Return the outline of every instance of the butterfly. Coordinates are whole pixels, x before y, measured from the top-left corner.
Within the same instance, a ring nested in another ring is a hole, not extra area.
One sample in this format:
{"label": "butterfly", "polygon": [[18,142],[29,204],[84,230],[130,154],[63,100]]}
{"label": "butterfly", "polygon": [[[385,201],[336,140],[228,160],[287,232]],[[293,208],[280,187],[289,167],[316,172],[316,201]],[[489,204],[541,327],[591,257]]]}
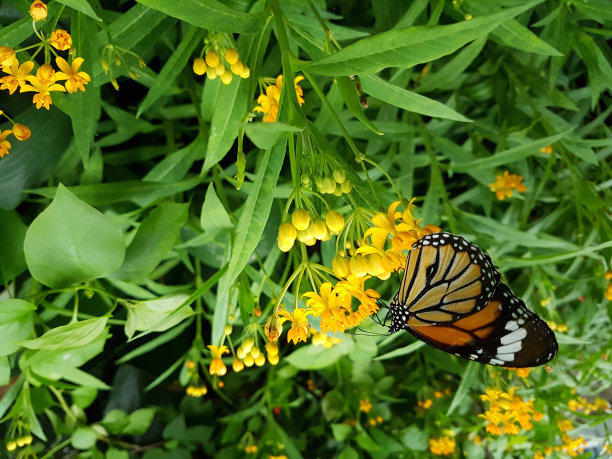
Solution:
{"label": "butterfly", "polygon": [[490,365],[514,367],[531,367],[547,363],[557,354],[558,346],[553,332],[543,320],[527,308],[524,302],[513,294],[509,287],[503,283],[489,256],[464,238],[445,232],[440,232],[426,235],[415,243],[407,257],[406,265],[400,288],[389,306],[391,317],[390,333],[394,333],[403,329],[428,344],[454,355]]}

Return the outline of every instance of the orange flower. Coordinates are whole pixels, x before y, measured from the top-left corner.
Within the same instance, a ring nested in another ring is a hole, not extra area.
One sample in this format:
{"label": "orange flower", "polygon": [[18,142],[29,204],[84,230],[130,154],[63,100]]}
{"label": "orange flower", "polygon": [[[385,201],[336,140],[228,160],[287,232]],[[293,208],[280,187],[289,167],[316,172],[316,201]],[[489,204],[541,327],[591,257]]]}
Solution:
{"label": "orange flower", "polygon": [[50,39],[50,44],[57,49],[61,51],[67,50],[71,48],[72,44],[72,40],[70,34],[65,30],[61,29],[57,29],[52,32]]}
{"label": "orange flower", "polygon": [[15,124],[14,124],[12,129],[13,133],[13,134],[18,140],[23,141],[29,139],[31,135],[31,131],[30,130],[27,126],[22,124],[17,123]]}
{"label": "orange flower", "polygon": [[208,345],[207,347],[210,349],[213,356],[213,358],[209,367],[209,371],[210,375],[215,375],[223,376],[227,373],[227,369],[221,358],[223,354],[230,352],[227,346],[218,346]]}
{"label": "orange flower", "polygon": [[18,60],[15,58],[10,66],[5,66],[2,70],[9,75],[0,78],[0,83],[2,83],[0,90],[4,89],[8,90],[10,94],[13,94],[17,87],[23,87],[26,83],[26,79],[34,67],[34,61],[27,61],[20,65]]}
{"label": "orange flower", "polygon": [[56,80],[67,80],[65,84],[67,92],[74,93],[80,89],[81,91],[85,91],[84,85],[91,81],[90,76],[85,72],[78,72],[85,59],[78,57],[73,60],[71,65],[68,64],[66,60],[58,56],[56,59],[56,63],[61,71],[56,73]]}
{"label": "orange flower", "polygon": [[15,59],[15,52],[12,48],[8,47],[0,46],[0,66],[3,67],[10,67]]}
{"label": "orange flower", "polygon": [[50,105],[52,104],[52,99],[50,95],[50,91],[58,91],[65,92],[64,86],[55,83],[56,79],[55,71],[53,69],[49,64],[43,64],[37,71],[36,76],[29,75],[25,78],[32,84],[26,84],[21,87],[20,92],[27,92],[32,91],[38,93],[33,96],[33,103],[35,103],[38,110],[43,106],[48,110]]}
{"label": "orange flower", "polygon": [[287,336],[287,342],[292,342],[296,344],[301,341],[307,341],[307,329],[308,325],[307,316],[313,313],[313,311],[297,307],[292,314],[285,310],[279,311],[279,323],[281,324],[286,321],[290,321],[292,325]]}
{"label": "orange flower", "polygon": [[5,131],[0,131],[0,157],[4,157],[4,156],[9,154],[9,149],[10,151],[11,146],[10,142],[6,139],[12,132],[11,130],[7,130]]}
{"label": "orange flower", "polygon": [[35,0],[31,5],[29,11],[31,16],[35,22],[37,22],[46,18],[48,14],[48,10],[46,4],[39,0]]}
{"label": "orange flower", "polygon": [[513,196],[513,189],[519,192],[526,192],[526,186],[522,183],[523,177],[516,174],[511,174],[505,170],[503,175],[497,175],[495,182],[489,184],[491,191],[495,192],[498,200],[504,200]]}

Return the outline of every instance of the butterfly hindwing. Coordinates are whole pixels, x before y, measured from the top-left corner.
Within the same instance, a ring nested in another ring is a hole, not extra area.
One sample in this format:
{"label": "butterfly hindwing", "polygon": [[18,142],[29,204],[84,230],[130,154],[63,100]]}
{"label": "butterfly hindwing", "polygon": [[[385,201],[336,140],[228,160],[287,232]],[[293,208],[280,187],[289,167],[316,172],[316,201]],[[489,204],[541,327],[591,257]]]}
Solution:
{"label": "butterfly hindwing", "polygon": [[504,366],[522,367],[541,365],[552,359],[557,351],[557,344],[551,329],[536,314],[528,310],[523,301],[516,297],[501,280],[488,255],[461,237],[446,233],[434,233],[426,236],[413,245],[413,250],[409,253],[401,286],[391,305],[392,322],[390,332],[405,329],[418,338],[433,346],[450,353],[483,363]]}

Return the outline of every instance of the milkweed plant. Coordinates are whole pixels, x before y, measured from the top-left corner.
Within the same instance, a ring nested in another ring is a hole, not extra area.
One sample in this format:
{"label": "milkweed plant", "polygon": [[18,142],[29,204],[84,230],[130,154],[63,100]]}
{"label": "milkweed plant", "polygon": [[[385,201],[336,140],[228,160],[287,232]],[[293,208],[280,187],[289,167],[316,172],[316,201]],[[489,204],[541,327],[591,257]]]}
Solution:
{"label": "milkweed plant", "polygon": [[[612,5],[607,0],[453,1],[198,0],[70,1],[6,0],[0,8],[0,457],[162,458],[215,457],[533,458],[600,457],[611,455],[612,158]],[[460,235],[487,251],[505,283],[556,332],[559,355],[545,366],[515,369],[480,364],[434,349],[403,331],[389,335],[387,314],[413,243],[441,230]]]}

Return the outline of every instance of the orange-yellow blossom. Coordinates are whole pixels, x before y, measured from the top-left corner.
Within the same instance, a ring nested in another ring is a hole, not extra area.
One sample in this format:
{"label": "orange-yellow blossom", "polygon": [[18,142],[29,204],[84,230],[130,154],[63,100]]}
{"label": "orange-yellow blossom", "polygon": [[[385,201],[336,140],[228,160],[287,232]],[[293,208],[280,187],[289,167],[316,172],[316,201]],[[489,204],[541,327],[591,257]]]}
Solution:
{"label": "orange-yellow blossom", "polygon": [[56,80],[66,80],[65,86],[68,93],[75,93],[80,89],[81,91],[85,91],[84,85],[91,81],[91,77],[85,72],[79,71],[84,59],[80,57],[78,57],[73,60],[71,65],[63,58],[58,56],[56,59],[56,64],[61,71],[56,73]]}
{"label": "orange-yellow blossom", "polygon": [[2,83],[0,90],[4,89],[8,90],[10,94],[13,94],[18,87],[23,87],[26,83],[27,78],[34,66],[34,61],[27,61],[20,65],[18,60],[15,58],[10,66],[5,66],[2,70],[9,75],[0,78],[0,83]]}

